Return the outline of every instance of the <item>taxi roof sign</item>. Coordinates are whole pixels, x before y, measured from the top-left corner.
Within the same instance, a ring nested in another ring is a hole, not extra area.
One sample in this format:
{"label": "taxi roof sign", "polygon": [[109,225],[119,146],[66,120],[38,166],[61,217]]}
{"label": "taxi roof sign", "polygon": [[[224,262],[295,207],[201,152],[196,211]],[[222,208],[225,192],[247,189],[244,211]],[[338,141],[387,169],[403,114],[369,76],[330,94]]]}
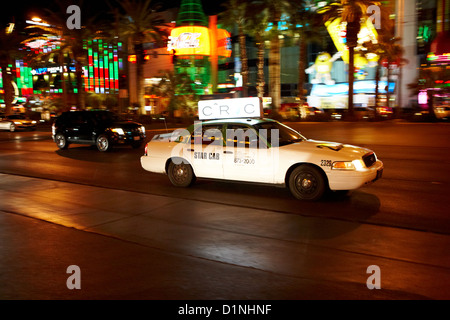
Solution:
{"label": "taxi roof sign", "polygon": [[219,99],[211,100],[203,100],[198,102],[198,108],[199,120],[225,119],[234,118],[248,118],[261,117],[262,114],[260,100],[258,97],[252,97],[248,98]]}

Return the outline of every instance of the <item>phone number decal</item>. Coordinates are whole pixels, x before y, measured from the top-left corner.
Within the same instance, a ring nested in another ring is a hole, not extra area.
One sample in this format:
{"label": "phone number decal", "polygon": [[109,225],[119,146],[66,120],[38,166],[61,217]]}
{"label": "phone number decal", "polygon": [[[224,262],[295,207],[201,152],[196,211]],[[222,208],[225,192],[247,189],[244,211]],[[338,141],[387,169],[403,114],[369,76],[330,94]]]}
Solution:
{"label": "phone number decal", "polygon": [[255,164],[255,159],[243,158],[234,158],[234,163],[237,164],[251,165]]}

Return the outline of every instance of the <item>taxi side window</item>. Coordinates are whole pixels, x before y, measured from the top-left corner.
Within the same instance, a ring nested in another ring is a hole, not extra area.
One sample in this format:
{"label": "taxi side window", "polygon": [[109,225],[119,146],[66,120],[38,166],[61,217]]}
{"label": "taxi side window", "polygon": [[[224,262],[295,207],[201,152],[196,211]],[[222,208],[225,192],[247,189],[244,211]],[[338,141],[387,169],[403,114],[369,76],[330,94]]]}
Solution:
{"label": "taxi side window", "polygon": [[229,147],[257,148],[258,146],[259,138],[256,132],[253,128],[247,126],[239,125],[228,125],[226,132],[226,146]]}
{"label": "taxi side window", "polygon": [[223,145],[222,129],[222,125],[212,125],[208,126],[200,126],[194,129],[193,133],[191,135],[191,144],[214,145]]}

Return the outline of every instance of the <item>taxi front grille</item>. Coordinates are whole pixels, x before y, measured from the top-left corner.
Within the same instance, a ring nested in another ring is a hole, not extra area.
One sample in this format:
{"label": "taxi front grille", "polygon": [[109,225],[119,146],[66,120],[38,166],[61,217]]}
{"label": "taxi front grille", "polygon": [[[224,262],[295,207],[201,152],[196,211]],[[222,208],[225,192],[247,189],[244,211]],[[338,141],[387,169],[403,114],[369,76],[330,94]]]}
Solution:
{"label": "taxi front grille", "polygon": [[376,160],[376,157],[374,153],[373,152],[371,153],[367,153],[369,154],[364,155],[362,159],[366,166],[368,168],[375,164]]}

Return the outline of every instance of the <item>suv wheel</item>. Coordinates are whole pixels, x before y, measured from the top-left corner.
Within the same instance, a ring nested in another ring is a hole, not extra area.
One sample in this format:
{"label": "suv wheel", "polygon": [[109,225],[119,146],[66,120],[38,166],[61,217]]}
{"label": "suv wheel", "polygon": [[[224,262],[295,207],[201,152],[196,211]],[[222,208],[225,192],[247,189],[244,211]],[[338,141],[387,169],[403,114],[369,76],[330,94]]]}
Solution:
{"label": "suv wheel", "polygon": [[111,148],[111,144],[109,138],[105,135],[101,135],[97,137],[96,141],[96,145],[99,151],[104,152],[109,151]]}
{"label": "suv wheel", "polygon": [[65,149],[67,148],[69,144],[66,138],[63,134],[59,133],[55,135],[55,141],[59,149]]}
{"label": "suv wheel", "polygon": [[14,132],[16,129],[15,125],[16,124],[12,123],[10,125],[9,131],[10,129],[10,132]]}

